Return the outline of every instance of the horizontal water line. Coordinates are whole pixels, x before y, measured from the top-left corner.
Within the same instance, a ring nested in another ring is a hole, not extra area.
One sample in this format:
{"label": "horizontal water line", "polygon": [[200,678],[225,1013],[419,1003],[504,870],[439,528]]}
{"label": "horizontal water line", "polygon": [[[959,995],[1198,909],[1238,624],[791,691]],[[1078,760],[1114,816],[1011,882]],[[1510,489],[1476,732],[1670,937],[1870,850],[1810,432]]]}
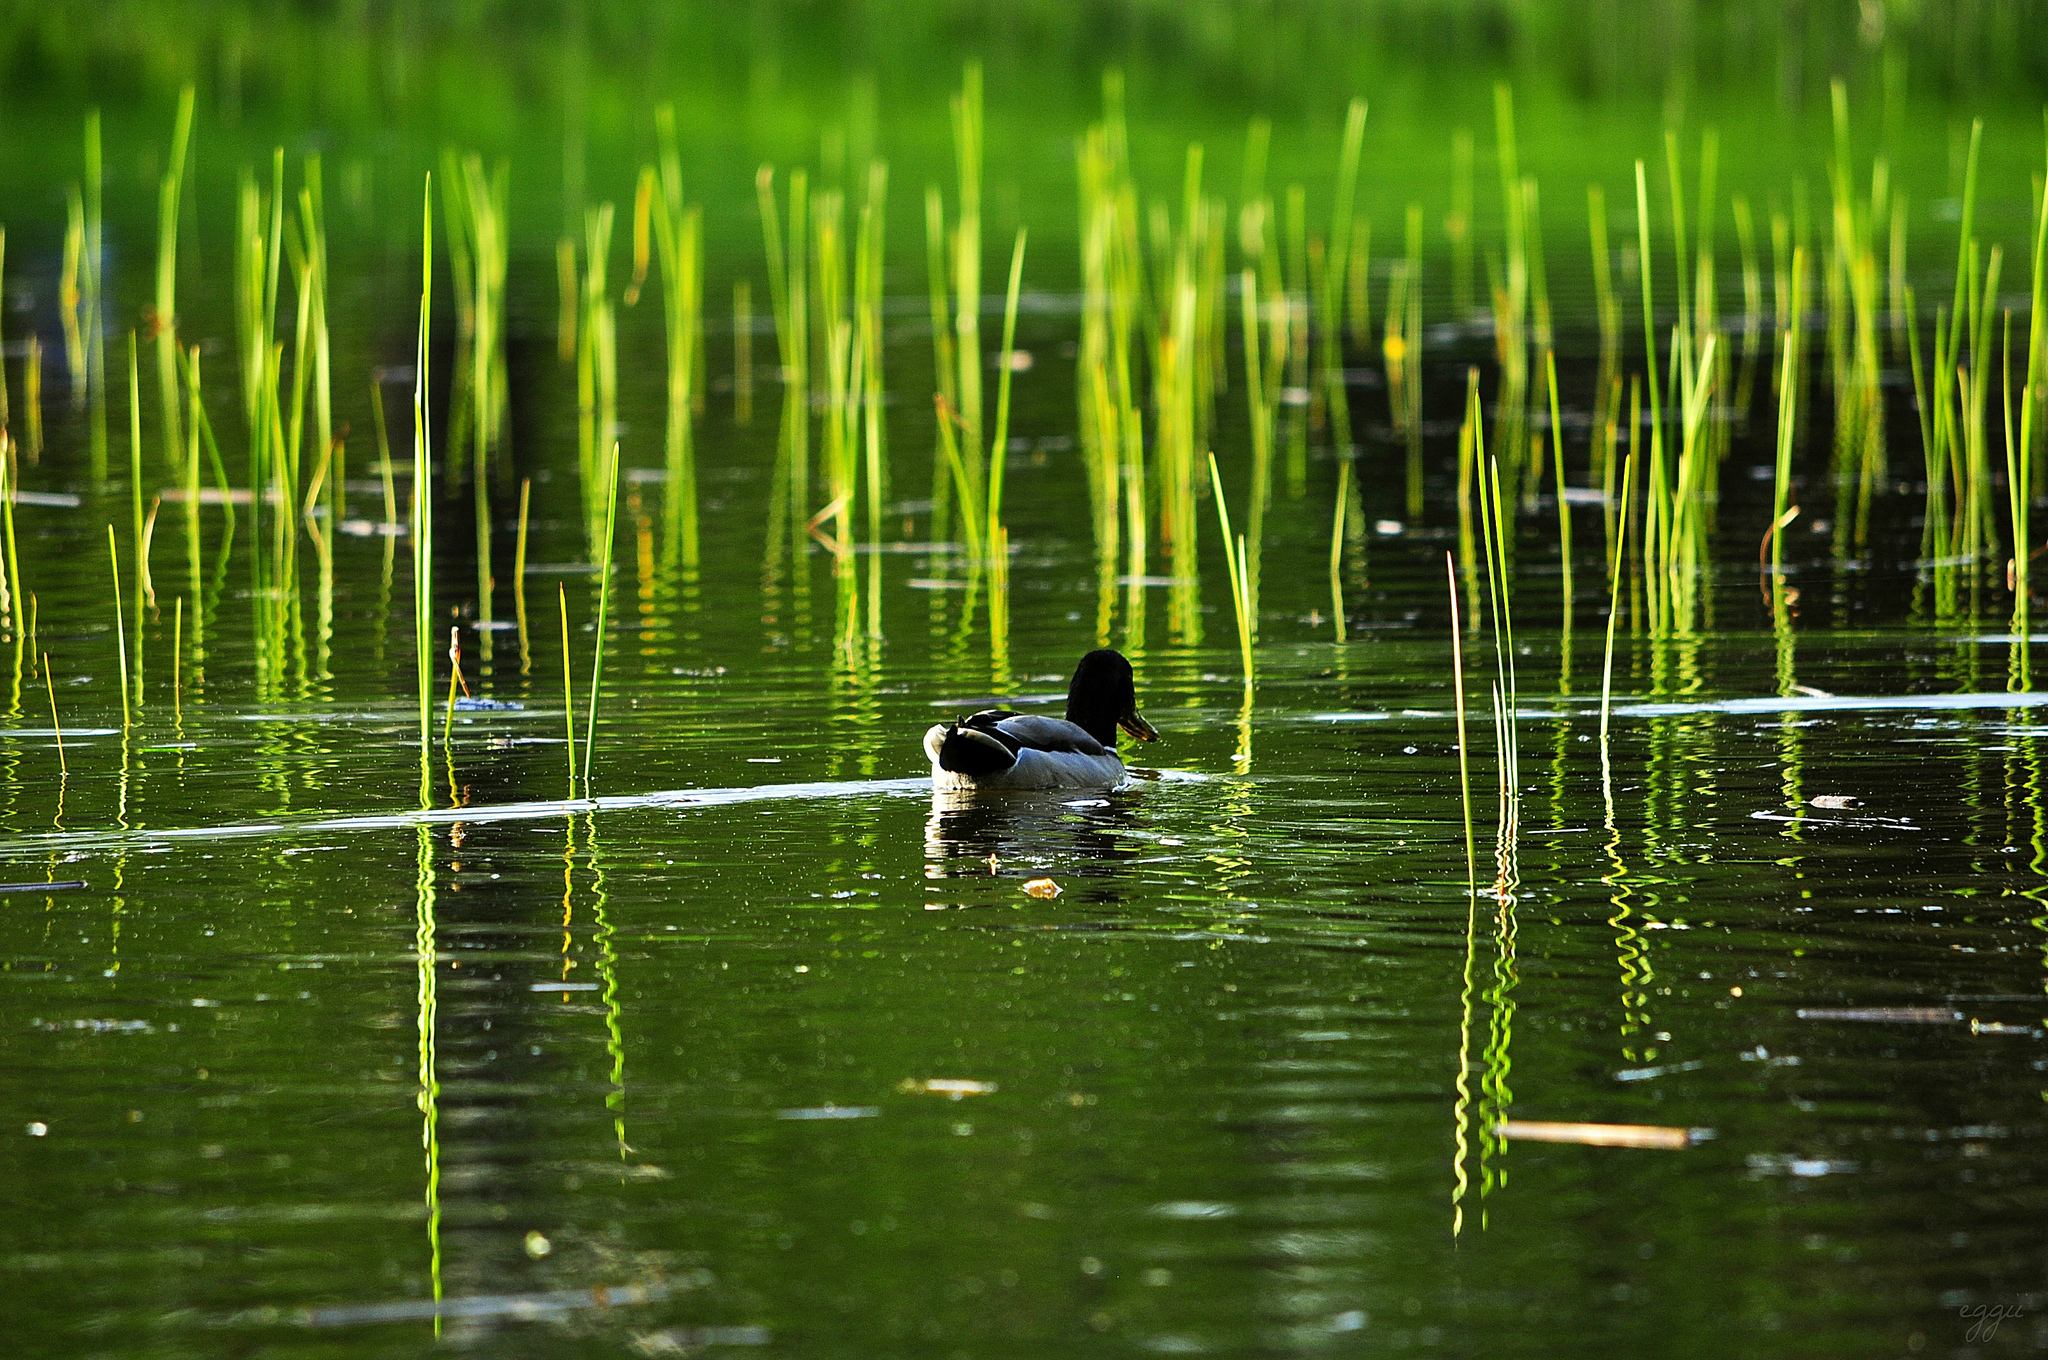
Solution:
{"label": "horizontal water line", "polygon": [[40,852],[47,849],[211,841],[222,839],[404,829],[430,825],[498,823],[650,808],[691,808],[760,802],[928,794],[932,787],[928,775],[895,779],[811,782],[724,788],[679,790],[578,799],[523,802],[352,815],[320,815],[255,822],[179,828],[60,832],[14,838],[8,848]]}

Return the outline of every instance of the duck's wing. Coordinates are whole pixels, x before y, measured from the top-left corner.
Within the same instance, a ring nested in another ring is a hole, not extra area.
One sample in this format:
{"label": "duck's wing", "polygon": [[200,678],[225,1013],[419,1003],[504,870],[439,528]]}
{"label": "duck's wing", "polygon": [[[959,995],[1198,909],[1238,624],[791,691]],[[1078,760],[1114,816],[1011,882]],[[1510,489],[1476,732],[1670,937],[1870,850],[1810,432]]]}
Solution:
{"label": "duck's wing", "polygon": [[988,731],[1014,751],[1033,750],[1048,753],[1069,753],[1094,757],[1113,754],[1083,728],[1069,721],[1042,716],[1021,714],[1005,710],[991,710],[971,716],[966,723],[978,730]]}

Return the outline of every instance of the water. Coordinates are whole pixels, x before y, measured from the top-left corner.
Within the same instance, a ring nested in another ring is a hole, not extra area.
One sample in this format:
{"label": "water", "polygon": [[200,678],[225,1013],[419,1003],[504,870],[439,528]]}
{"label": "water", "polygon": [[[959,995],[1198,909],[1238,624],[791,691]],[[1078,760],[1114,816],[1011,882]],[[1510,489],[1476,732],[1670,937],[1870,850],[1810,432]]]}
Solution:
{"label": "water", "polygon": [[[1322,426],[1281,451],[1263,564],[1257,684],[1247,693],[1209,503],[1194,586],[1097,561],[1076,434],[1071,168],[1032,106],[995,111],[987,284],[1015,224],[1034,230],[1009,461],[1007,637],[991,626],[991,582],[931,533],[932,361],[921,288],[919,165],[951,173],[944,132],[901,123],[887,354],[891,487],[882,545],[847,570],[775,514],[778,388],[757,335],[752,422],[740,423],[725,287],[748,277],[766,314],[748,181],[760,141],[809,157],[813,120],[759,63],[742,137],[716,99],[683,115],[711,242],[700,570],[684,570],[668,528],[656,309],[623,313],[619,537],[590,787],[577,786],[599,608],[576,477],[576,371],[555,358],[554,184],[520,160],[507,355],[512,433],[493,501],[494,629],[478,630],[472,502],[437,476],[436,644],[453,629],[469,696],[446,720],[443,660],[421,768],[408,543],[380,524],[367,376],[379,384],[404,458],[417,266],[408,157],[335,115],[335,418],[349,436],[348,532],[309,523],[286,620],[251,568],[249,514],[160,505],[155,393],[145,371],[142,506],[154,515],[148,582],[136,579],[118,336],[107,478],[92,475],[86,416],[67,405],[49,221],[18,228],[7,339],[42,335],[49,444],[15,509],[37,649],[0,634],[0,1171],[13,1192],[0,1246],[16,1348],[42,1355],[878,1355],[1379,1354],[1996,1355],[2048,1348],[2039,1225],[2048,1206],[2048,721],[1995,564],[1946,609],[1922,555],[1916,423],[1890,348],[1889,468],[1860,541],[1832,505],[1830,393],[1811,391],[1781,597],[1759,582],[1757,546],[1772,518],[1769,365],[1732,421],[1700,634],[1655,641],[1623,626],[1603,741],[1601,513],[1579,497],[1577,600],[1561,608],[1553,504],[1524,515],[1515,546],[1517,822],[1506,822],[1488,691],[1499,660],[1483,630],[1466,636],[1468,841],[1444,556],[1457,550],[1456,424],[1469,362],[1495,387],[1491,325],[1450,320],[1438,214],[1448,133],[1426,109],[1374,115],[1362,203],[1381,219],[1379,291],[1408,197],[1430,199],[1423,515],[1413,515],[1376,351],[1347,356],[1361,493],[1340,565],[1349,641],[1335,642],[1327,540],[1337,467]],[[999,701],[1055,713],[1075,658],[1103,642],[1132,653],[1144,712],[1164,735],[1125,787],[1093,794],[934,796],[918,742],[926,725]],[[1524,165],[1549,176],[1567,463],[1585,486],[1593,392],[1575,167],[1598,160],[1615,211],[1647,114],[1537,107]],[[209,410],[236,480],[247,474],[231,344],[226,152],[195,170],[179,321],[208,354]],[[110,317],[132,319],[145,295],[156,138],[110,121]],[[1922,297],[1945,296],[1956,140],[1930,120],[1899,133]],[[1985,229],[2023,259],[2032,118],[1998,106],[1985,174]],[[1727,179],[1774,203],[1796,107],[1730,123]],[[1212,437],[1238,515],[1250,457],[1242,390],[1229,391]],[[1139,113],[1141,179],[1174,187],[1188,127]],[[597,128],[590,191],[626,198],[631,137]],[[1556,1142],[1543,1125],[1635,1126],[1657,1147]],[[523,580],[511,563],[518,481],[533,483],[532,548]],[[1283,125],[1273,181],[1332,158]],[[480,110],[485,145],[554,117]],[[955,51],[928,36],[899,59],[956,77]],[[1492,87],[1469,71],[1451,94],[1483,130]],[[873,84],[854,89],[853,142],[876,137]],[[432,370],[455,369],[447,295]],[[1095,74],[1058,98],[1094,116]],[[140,703],[123,718],[122,639]]]}
{"label": "water", "polygon": [[[84,879],[85,889],[1,898],[7,1176],[21,1190],[6,1238],[18,1330],[41,1352],[410,1354],[441,1341],[491,1353],[1089,1354],[1446,1351],[1712,1345],[1717,1354],[1961,1353],[1981,1308],[2022,1308],[1978,1354],[2037,1345],[2047,733],[2033,694],[2006,694],[2008,641],[1978,629],[1812,626],[1911,597],[1911,570],[1890,566],[1828,582],[1817,540],[1800,629],[1778,635],[1736,566],[1716,596],[1728,628],[1692,644],[1625,639],[1603,769],[1595,628],[1573,634],[1568,695],[1555,629],[1524,628],[1521,835],[1499,889],[1492,746],[1472,722],[1480,893],[1468,896],[1439,553],[1421,528],[1371,542],[1347,645],[1330,643],[1309,533],[1272,548],[1260,680],[1247,717],[1227,615],[1208,614],[1204,646],[1164,645],[1159,602],[1139,681],[1162,775],[1106,794],[935,801],[919,770],[921,728],[990,695],[988,645],[938,556],[884,555],[884,644],[837,651],[834,578],[822,553],[764,595],[755,477],[707,522],[707,571],[686,591],[648,550],[627,554],[591,802],[567,804],[551,574],[529,581],[530,674],[503,633],[483,692],[524,708],[460,712],[420,817],[406,606],[386,604],[380,540],[340,540],[332,643],[315,628],[267,695],[247,660],[248,601],[223,587],[211,608],[204,677],[171,712],[167,649],[181,553],[160,543],[139,724],[121,740],[103,567],[83,550],[96,508],[23,507],[72,774],[59,781],[39,684],[25,683],[3,770],[9,880]],[[1013,694],[1050,700],[1093,630],[1093,551],[1057,514],[1079,472],[1025,461],[1016,476],[1025,550],[1013,568]],[[1505,1119],[1644,1124],[1703,1132],[1682,1151],[1498,1141]],[[1555,589],[1530,546],[1525,613]]]}

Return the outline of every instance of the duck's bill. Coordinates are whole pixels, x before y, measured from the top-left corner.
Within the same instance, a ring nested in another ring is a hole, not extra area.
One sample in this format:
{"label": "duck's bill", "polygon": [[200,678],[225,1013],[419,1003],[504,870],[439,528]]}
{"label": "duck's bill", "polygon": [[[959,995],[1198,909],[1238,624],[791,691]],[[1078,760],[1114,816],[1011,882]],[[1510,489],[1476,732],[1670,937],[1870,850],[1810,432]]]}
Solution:
{"label": "duck's bill", "polygon": [[1120,718],[1118,724],[1123,730],[1135,738],[1145,741],[1153,741],[1159,739],[1159,734],[1155,728],[1141,716],[1133,712]]}

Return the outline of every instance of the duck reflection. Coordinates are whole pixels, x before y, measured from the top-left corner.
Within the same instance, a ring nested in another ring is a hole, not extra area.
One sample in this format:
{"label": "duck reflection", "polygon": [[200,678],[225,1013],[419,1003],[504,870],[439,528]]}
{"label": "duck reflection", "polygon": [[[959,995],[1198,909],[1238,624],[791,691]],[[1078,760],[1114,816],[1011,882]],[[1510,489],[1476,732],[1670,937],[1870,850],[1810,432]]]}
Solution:
{"label": "duck reflection", "polygon": [[[1119,864],[1143,853],[1133,794],[1127,791],[1002,791],[934,788],[925,839],[927,880],[987,876],[1005,864],[1031,868],[1065,879],[1116,880]],[[1087,895],[1093,900],[1112,900],[1119,895],[1103,885]]]}

